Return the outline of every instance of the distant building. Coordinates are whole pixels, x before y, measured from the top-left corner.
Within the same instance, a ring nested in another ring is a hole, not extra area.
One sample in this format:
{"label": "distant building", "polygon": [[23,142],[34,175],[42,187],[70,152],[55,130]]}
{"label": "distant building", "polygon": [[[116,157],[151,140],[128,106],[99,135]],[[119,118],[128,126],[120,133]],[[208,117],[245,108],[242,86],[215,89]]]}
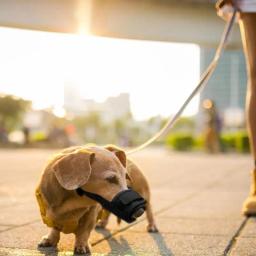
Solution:
{"label": "distant building", "polygon": [[26,112],[26,113],[23,119],[23,125],[27,127],[32,131],[41,131],[47,133],[51,127],[53,122],[54,118],[53,114],[49,111],[45,110],[33,110]]}
{"label": "distant building", "polygon": [[64,86],[64,104],[63,106],[66,112],[67,116],[73,116],[85,114],[86,110],[85,104],[79,92],[75,86],[69,84]]}
{"label": "distant building", "polygon": [[[226,127],[239,126],[243,125],[244,120],[244,116],[245,100],[247,79],[246,70],[246,66],[243,51],[241,50],[225,50],[214,73],[210,79],[207,85],[201,93],[200,96],[199,115],[199,125],[203,124],[202,123],[202,102],[206,99],[210,99],[214,101],[222,119]],[[202,74],[212,59],[216,50],[211,48],[200,48],[200,70]]]}
{"label": "distant building", "polygon": [[116,96],[112,96],[107,98],[104,102],[98,102],[92,99],[83,99],[75,86],[65,86],[64,93],[64,108],[68,116],[73,116],[86,115],[87,113],[94,112],[98,112],[103,120],[106,122],[109,122],[118,118],[122,117],[131,111],[130,108],[130,97],[128,93],[122,93]]}
{"label": "distant building", "polygon": [[103,120],[107,122],[120,118],[126,115],[131,112],[130,105],[130,98],[128,93],[122,93],[117,96],[108,97],[105,102],[101,103],[101,111]]}

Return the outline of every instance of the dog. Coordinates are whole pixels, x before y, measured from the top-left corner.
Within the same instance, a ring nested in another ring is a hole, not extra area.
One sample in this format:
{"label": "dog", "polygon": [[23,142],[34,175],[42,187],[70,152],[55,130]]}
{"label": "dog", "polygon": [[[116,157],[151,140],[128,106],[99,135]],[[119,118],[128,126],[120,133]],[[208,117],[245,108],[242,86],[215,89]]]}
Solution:
{"label": "dog", "polygon": [[[132,160],[128,159],[127,158],[127,163],[126,170],[128,174],[126,177],[127,177],[127,185],[142,196],[147,202],[146,211],[146,215],[148,223],[147,227],[147,231],[150,232],[158,232],[158,229],[155,222],[152,210],[152,208],[150,200],[150,190],[149,185],[145,177],[142,172],[139,168]],[[104,209],[102,209],[99,214],[98,219],[98,221],[96,227],[99,228],[105,229],[108,223],[110,212]],[[118,149],[114,146],[110,144],[107,148],[107,149],[113,152],[114,152]],[[118,224],[120,224],[121,220],[122,219],[118,218]]]}
{"label": "dog", "polygon": [[67,233],[75,233],[75,241],[74,252],[77,254],[89,254],[91,250],[88,240],[91,232],[95,227],[97,221],[97,217],[102,209],[101,205],[94,200],[88,197],[82,197],[77,193],[77,189],[81,189],[92,192],[110,202],[114,198],[120,193],[128,191],[127,179],[131,179],[126,169],[127,159],[124,151],[118,147],[112,146],[101,147],[93,145],[72,147],[64,150],[55,156],[49,161],[44,170],[40,181],[36,191],[36,195],[42,219],[47,226],[51,228],[49,233],[39,242],[38,247],[56,247],[60,239],[60,232]]}

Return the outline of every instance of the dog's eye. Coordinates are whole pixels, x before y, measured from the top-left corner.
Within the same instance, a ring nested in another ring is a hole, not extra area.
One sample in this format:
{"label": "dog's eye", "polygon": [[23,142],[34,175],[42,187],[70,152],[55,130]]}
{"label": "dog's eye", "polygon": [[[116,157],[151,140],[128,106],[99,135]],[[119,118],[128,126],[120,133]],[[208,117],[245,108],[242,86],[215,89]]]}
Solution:
{"label": "dog's eye", "polygon": [[113,175],[114,176],[110,176],[105,179],[110,183],[117,184],[119,184],[118,179],[117,177]]}

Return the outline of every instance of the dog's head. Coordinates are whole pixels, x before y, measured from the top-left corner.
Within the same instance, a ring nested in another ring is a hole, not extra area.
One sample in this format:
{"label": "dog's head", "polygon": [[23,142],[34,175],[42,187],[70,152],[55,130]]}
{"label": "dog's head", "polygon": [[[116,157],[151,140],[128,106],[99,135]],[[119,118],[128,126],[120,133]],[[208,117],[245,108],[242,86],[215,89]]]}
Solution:
{"label": "dog's head", "polygon": [[66,153],[55,162],[53,166],[53,170],[60,185],[67,190],[76,190],[78,187],[99,195],[111,201],[116,194],[127,189],[126,179],[128,175],[126,171],[126,156],[124,151],[114,146],[110,145],[104,147],[90,146],[86,146],[70,152]]}

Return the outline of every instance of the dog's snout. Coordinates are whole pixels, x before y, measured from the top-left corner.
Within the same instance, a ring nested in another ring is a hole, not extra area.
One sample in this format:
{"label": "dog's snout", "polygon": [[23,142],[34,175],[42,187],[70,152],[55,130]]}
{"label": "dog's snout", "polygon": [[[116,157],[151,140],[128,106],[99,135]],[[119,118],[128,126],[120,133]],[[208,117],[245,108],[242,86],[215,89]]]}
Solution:
{"label": "dog's snout", "polygon": [[133,214],[133,218],[135,218],[135,219],[141,216],[144,212],[145,211],[144,208],[140,208]]}

